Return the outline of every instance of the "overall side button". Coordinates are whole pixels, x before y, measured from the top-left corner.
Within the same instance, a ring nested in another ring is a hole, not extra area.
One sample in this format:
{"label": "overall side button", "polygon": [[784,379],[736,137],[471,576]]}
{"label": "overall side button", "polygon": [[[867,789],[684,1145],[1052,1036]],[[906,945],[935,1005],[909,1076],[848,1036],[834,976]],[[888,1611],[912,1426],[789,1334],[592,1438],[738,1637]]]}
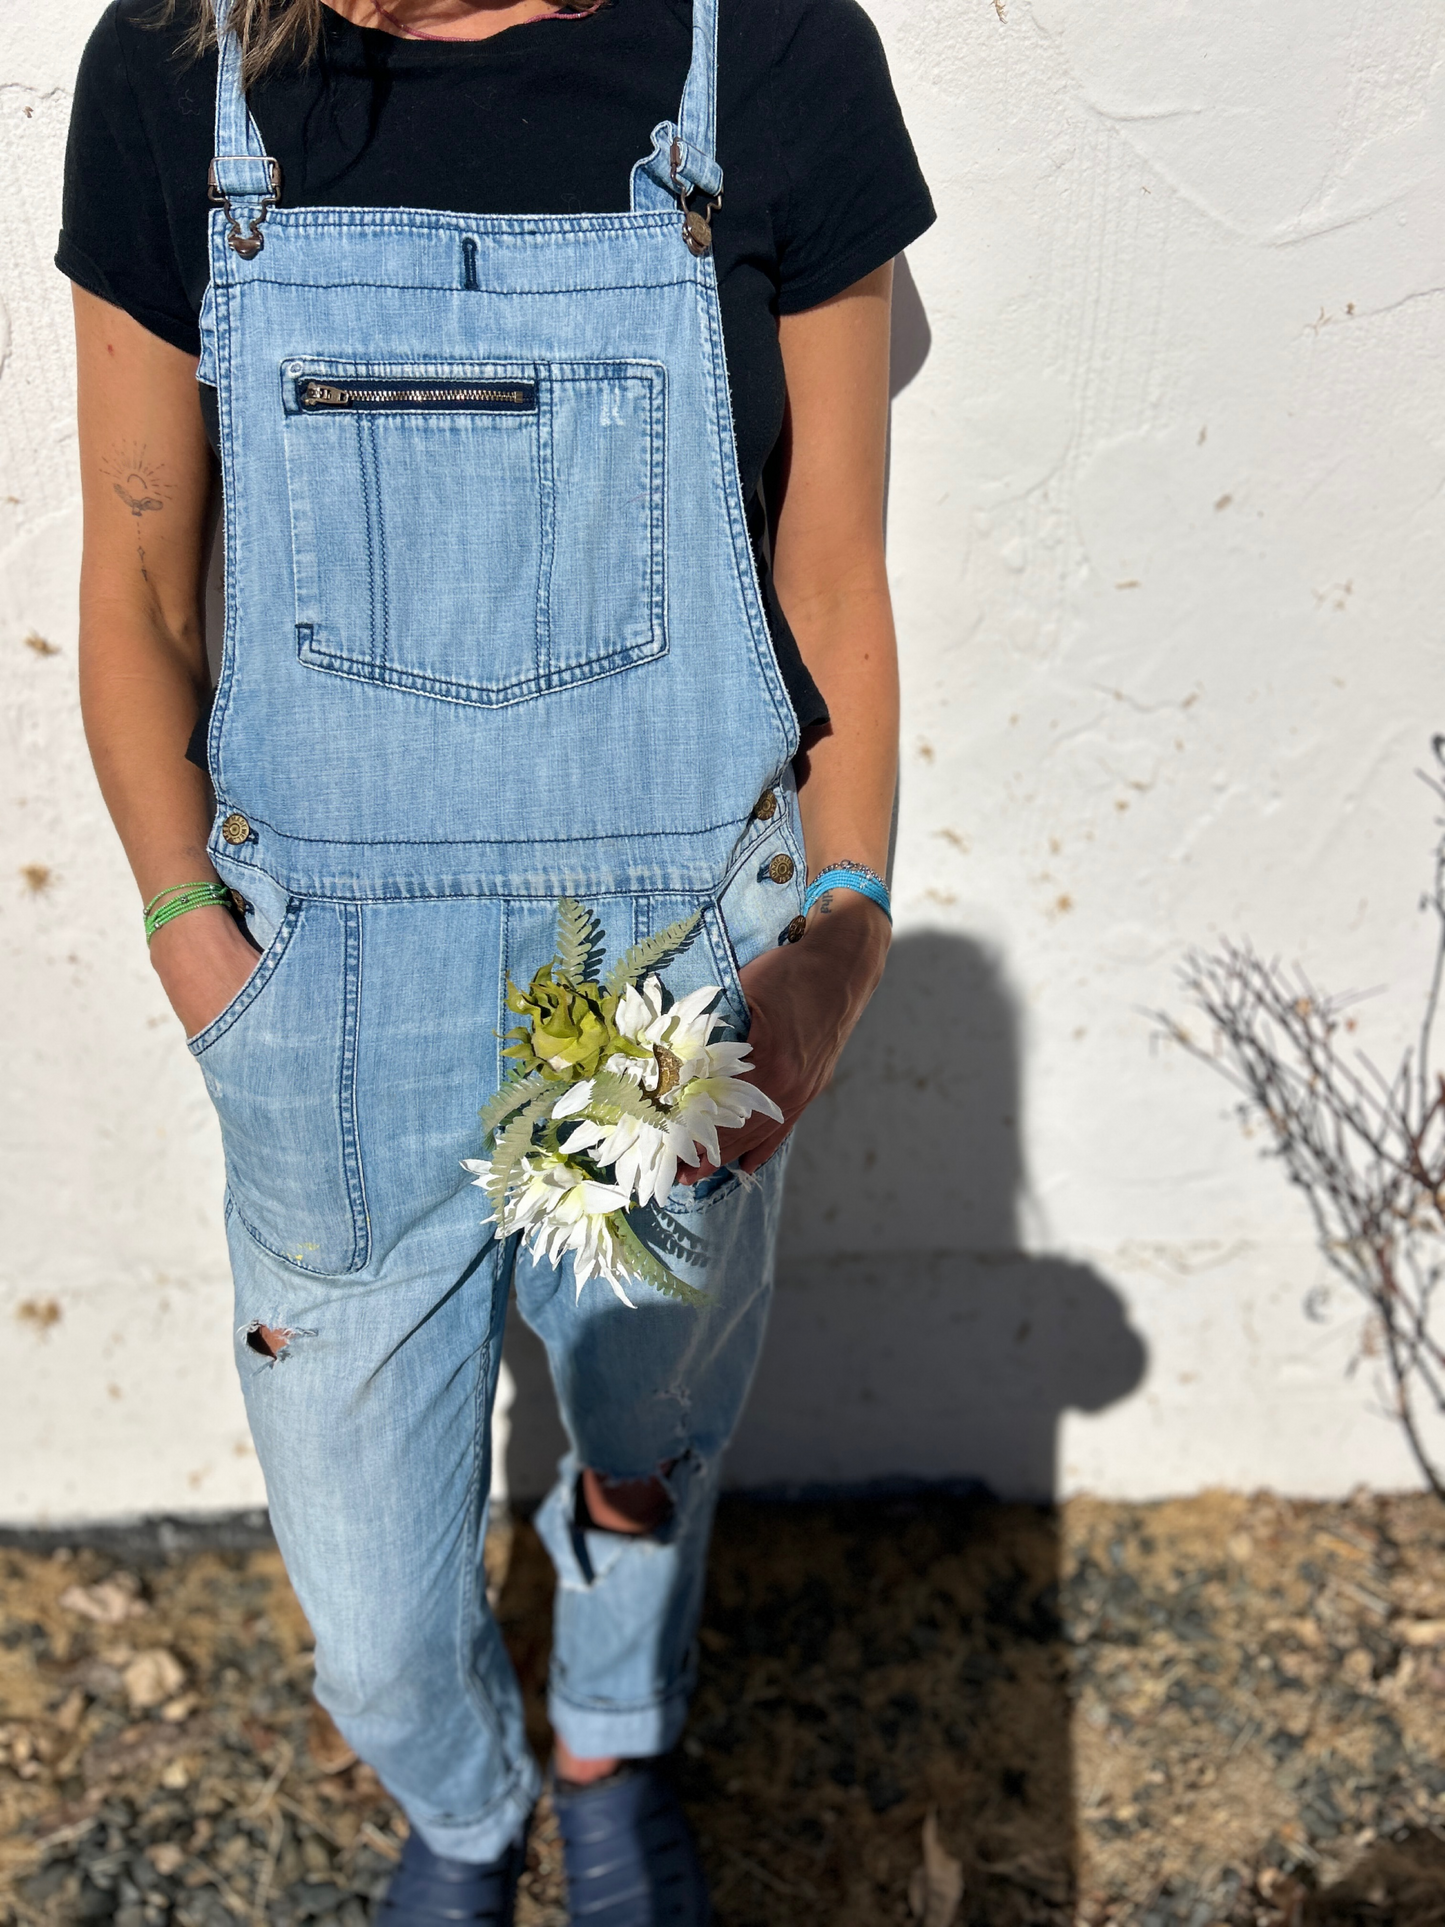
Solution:
{"label": "overall side button", "polygon": [[764,868],[764,873],[773,883],[786,884],[793,878],[796,867],[793,858],[785,853],[779,853],[771,857]]}
{"label": "overall side button", "polygon": [[232,845],[240,845],[250,840],[253,834],[251,826],[247,818],[239,812],[232,812],[226,816],[221,825],[221,835],[226,842]]}

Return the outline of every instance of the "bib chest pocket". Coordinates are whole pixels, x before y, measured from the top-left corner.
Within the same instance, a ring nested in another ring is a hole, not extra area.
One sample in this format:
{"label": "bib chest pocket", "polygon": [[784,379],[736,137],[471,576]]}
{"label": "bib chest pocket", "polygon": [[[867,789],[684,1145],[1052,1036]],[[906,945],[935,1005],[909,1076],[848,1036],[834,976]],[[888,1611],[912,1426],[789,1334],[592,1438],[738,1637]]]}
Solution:
{"label": "bib chest pocket", "polygon": [[328,360],[285,363],[282,388],[295,581],[297,656],[310,667],[451,702],[499,708],[615,673],[667,653],[664,565],[665,372],[659,364],[636,362],[365,365]]}

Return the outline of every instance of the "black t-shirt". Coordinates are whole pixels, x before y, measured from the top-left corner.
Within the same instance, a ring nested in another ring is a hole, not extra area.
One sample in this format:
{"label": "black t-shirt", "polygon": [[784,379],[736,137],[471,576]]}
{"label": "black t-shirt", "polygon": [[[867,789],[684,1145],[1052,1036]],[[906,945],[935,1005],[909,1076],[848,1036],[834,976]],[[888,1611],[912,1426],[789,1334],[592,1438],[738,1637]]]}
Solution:
{"label": "black t-shirt", "polygon": [[[625,211],[634,161],[649,152],[652,126],[677,114],[692,49],[690,0],[610,0],[596,14],[533,21],[479,42],[414,41],[353,25],[327,6],[318,58],[272,72],[249,98],[268,152],[280,162],[285,205],[407,207],[480,214]],[[775,317],[816,306],[888,261],[928,227],[934,216],[872,24],[855,0],[722,0],[718,68],[718,156],[726,181],[712,229],[742,482],[779,663],[802,727],[827,717],[773,593],[767,567],[762,478],[782,426],[785,390]],[[84,51],[71,118],[58,265],[70,278],[185,352],[199,353],[198,316],[208,277],[207,169],[212,153],[217,58],[183,53],[186,17],[158,27],[154,0],[112,0]]]}

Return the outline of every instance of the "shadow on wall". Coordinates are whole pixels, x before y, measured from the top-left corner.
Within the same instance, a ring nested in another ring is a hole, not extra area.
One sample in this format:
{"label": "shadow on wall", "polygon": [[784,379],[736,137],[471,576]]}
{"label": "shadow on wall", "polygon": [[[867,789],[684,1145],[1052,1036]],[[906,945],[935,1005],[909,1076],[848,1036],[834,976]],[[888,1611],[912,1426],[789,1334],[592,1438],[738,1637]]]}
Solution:
{"label": "shadow on wall", "polygon": [[906,256],[901,254],[895,260],[891,321],[889,388],[890,400],[895,399],[920,373],[932,347],[931,329]]}
{"label": "shadow on wall", "polygon": [[1147,1356],[1113,1288],[1090,1267],[1022,1251],[1018,1219],[1024,1185],[1017,1014],[996,962],[981,946],[957,935],[919,931],[896,941],[883,983],[848,1047],[833,1086],[806,1114],[797,1131],[780,1249],[779,1287],[763,1364],[728,1466],[731,1483],[848,1486],[891,1476],[981,1481],[1004,1498],[1048,1499],[1058,1489],[1058,1425],[1065,1409],[1100,1410],[1139,1384]]}
{"label": "shadow on wall", "polygon": [[[1147,1354],[1112,1287],[1089,1267],[1022,1251],[1017,1217],[1025,1180],[1021,1148],[1018,1017],[996,962],[981,946],[957,935],[919,931],[896,941],[883,983],[848,1047],[833,1086],[805,1115],[795,1136],[770,1333],[748,1408],[728,1460],[728,1484],[751,1489],[851,1488],[881,1480],[978,1481],[1005,1498],[1049,1499],[1058,1488],[1058,1425],[1065,1409],[1099,1410],[1130,1393],[1142,1377]],[[511,1319],[504,1353],[516,1386],[507,1456],[509,1489],[522,1500],[546,1490],[563,1443],[541,1346],[518,1318]]]}

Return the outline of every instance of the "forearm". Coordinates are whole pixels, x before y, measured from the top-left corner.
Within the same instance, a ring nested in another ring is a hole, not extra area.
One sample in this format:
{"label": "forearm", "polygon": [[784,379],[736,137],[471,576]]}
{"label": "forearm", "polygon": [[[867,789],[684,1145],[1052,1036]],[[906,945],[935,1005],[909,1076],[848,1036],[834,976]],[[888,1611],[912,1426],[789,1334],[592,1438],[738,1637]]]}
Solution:
{"label": "forearm", "polygon": [[828,704],[830,723],[801,758],[799,801],[810,877],[838,862],[861,862],[882,875],[886,870],[897,773],[898,681],[892,614],[880,556],[876,568],[861,573],[859,579],[809,603],[794,603],[790,612],[804,657]]}
{"label": "forearm", "polygon": [[205,772],[187,760],[185,750],[206,695],[199,618],[179,635],[170,632],[153,611],[121,599],[82,594],[80,670],[82,712],[89,748],[103,795],[144,900],[171,886],[215,876],[205,849],[213,804]]}
{"label": "forearm", "polygon": [[891,267],[883,267],[820,308],[782,319],[779,337],[789,389],[776,483],[773,580],[803,658],[827,705],[831,722],[802,759],[799,797],[810,875],[840,861],[860,862],[882,874],[886,868],[897,768],[898,700],[896,652],[884,554],[883,501]]}
{"label": "forearm", "polygon": [[213,875],[204,851],[212,800],[204,773],[186,761],[186,746],[209,689],[203,616],[205,562],[215,481],[197,394],[194,360],[141,328],[131,317],[78,288],[74,291],[79,389],[78,421],[85,534],[80,591],[80,679],[83,720],[100,786],[145,900],[164,888]]}

